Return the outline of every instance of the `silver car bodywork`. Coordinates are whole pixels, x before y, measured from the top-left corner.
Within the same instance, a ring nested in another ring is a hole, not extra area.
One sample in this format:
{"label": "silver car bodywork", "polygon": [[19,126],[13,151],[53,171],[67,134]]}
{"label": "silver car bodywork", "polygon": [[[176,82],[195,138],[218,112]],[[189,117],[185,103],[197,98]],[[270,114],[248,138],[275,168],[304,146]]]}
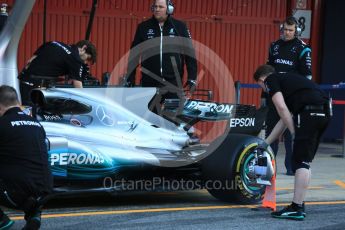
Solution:
{"label": "silver car bodywork", "polygon": [[[205,148],[201,148],[200,145],[194,146],[189,145],[190,136],[183,128],[152,112],[148,108],[149,102],[156,93],[156,88],[104,88],[82,89],[61,89],[52,88],[47,90],[39,90],[32,94],[38,95],[41,106],[37,115],[41,123],[45,128],[50,145],[50,156],[52,169],[55,176],[74,178],[87,178],[91,179],[114,175],[123,165],[147,164],[152,166],[177,167],[188,165],[197,162],[206,152]],[[86,174],[93,170],[92,174]]]}
{"label": "silver car bodywork", "polygon": [[[191,145],[190,136],[181,124],[176,124],[149,110],[149,103],[156,94],[156,88],[86,88],[82,89],[64,88],[52,88],[45,90],[35,90],[32,95],[35,103],[39,105],[37,116],[46,131],[50,146],[50,153],[51,164],[54,175],[58,177],[91,179],[100,178],[113,175],[125,165],[139,165],[143,164],[160,167],[181,167],[190,165],[198,162],[210,153],[206,151],[208,144],[201,144]],[[183,112],[188,116],[203,120],[229,120],[240,115],[236,113],[236,109],[242,110],[249,106],[228,104],[217,107],[216,103],[201,102],[195,103],[186,102]],[[218,108],[225,108],[229,109],[223,109],[224,113],[216,112]],[[244,112],[243,117],[250,116]],[[249,107],[255,111],[255,107]],[[255,117],[251,119],[255,121]]]}

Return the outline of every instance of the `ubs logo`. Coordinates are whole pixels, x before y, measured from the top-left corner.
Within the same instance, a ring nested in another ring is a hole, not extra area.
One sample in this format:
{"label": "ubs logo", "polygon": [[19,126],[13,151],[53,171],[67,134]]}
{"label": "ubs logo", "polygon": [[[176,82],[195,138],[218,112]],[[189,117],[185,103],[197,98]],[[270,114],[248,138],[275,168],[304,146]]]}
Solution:
{"label": "ubs logo", "polygon": [[103,106],[98,106],[96,110],[96,115],[98,119],[103,125],[108,126],[114,126],[115,122],[111,115],[111,113]]}

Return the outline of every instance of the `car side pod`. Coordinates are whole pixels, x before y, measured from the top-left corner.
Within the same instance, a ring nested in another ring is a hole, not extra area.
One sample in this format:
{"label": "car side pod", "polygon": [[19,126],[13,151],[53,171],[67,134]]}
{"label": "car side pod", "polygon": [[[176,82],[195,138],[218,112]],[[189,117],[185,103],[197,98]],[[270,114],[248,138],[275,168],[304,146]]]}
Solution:
{"label": "car side pod", "polygon": [[[208,147],[209,155],[201,162],[202,171],[205,187],[214,197],[222,201],[239,203],[244,204],[252,204],[260,202],[263,198],[267,183],[275,172],[275,169],[271,162],[275,159],[273,153],[270,148],[261,155],[260,165],[257,150],[257,146],[263,141],[260,138],[243,134],[230,134],[221,136]],[[262,159],[267,159],[267,166],[263,165]]]}

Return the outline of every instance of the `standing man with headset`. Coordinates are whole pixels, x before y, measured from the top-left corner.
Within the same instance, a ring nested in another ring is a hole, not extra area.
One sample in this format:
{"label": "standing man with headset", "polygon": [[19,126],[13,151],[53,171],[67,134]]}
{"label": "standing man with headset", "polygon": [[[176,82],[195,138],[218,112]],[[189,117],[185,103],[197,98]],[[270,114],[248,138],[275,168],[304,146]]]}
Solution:
{"label": "standing man with headset", "polygon": [[[267,63],[275,68],[276,72],[281,73],[288,73],[286,72],[296,73],[305,77],[311,80],[312,78],[311,51],[310,47],[298,38],[300,31],[297,20],[293,17],[287,17],[282,26],[282,38],[272,43],[269,49],[269,55]],[[290,132],[286,130],[283,135],[286,152],[285,159],[286,175],[293,175],[291,163],[292,149],[292,140]],[[274,127],[279,120],[279,116],[270,98],[266,96],[267,100],[267,104],[269,108],[269,112],[266,120],[267,130],[267,136],[271,133]],[[278,151],[278,145],[279,139],[270,145],[276,155]]]}
{"label": "standing man with headset", "polygon": [[175,98],[180,97],[183,85],[182,80],[184,73],[184,65],[186,65],[188,77],[185,85],[188,86],[190,91],[194,90],[196,86],[197,70],[197,63],[195,57],[195,52],[189,31],[185,23],[172,17],[174,6],[171,0],[154,0],[151,7],[153,14],[152,18],[140,23],[137,28],[134,39],[132,43],[128,62],[126,86],[135,86],[135,79],[136,69],[140,61],[142,73],[141,84],[142,87],[155,87],[159,88],[161,97],[157,103],[163,102],[165,98]]}

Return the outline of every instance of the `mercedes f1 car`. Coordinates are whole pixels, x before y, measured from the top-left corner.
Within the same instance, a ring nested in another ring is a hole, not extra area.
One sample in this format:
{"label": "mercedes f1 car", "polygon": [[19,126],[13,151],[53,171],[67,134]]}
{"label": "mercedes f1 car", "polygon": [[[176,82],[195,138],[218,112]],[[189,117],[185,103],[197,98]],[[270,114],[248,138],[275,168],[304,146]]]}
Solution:
{"label": "mercedes f1 car", "polygon": [[[197,100],[167,100],[163,107],[153,113],[149,108],[156,95],[156,88],[87,88],[81,89],[52,88],[48,89],[37,89],[32,92],[32,101],[36,104],[35,115],[46,130],[50,164],[54,178],[55,194],[82,194],[95,192],[144,191],[191,189],[206,189],[215,197],[221,200],[243,203],[253,203],[261,200],[266,186],[275,172],[273,151],[257,147],[263,141],[256,136],[261,129],[265,115],[261,110],[257,110],[254,106]],[[16,56],[21,33],[33,7],[35,0],[17,1],[0,36],[0,74],[7,77],[0,78],[0,83],[17,87],[17,63]],[[226,121],[228,125],[224,133],[209,143],[199,143],[190,131],[192,126],[201,121],[217,122]]]}
{"label": "mercedes f1 car", "polygon": [[[155,191],[189,189],[206,189],[215,197],[221,200],[242,203],[254,203],[261,200],[266,186],[274,173],[273,163],[274,157],[270,150],[262,151],[256,147],[263,141],[256,136],[261,129],[265,114],[254,106],[235,104],[218,103],[199,100],[186,100],[181,104],[178,99],[166,100],[161,115],[153,112],[148,108],[156,94],[156,88],[86,88],[82,89],[62,88],[52,88],[44,90],[37,89],[32,92],[32,100],[38,107],[36,115],[46,131],[49,148],[50,163],[54,179],[55,191],[59,194],[98,192],[118,192],[132,190]],[[225,133],[209,143],[196,142],[189,128],[198,122],[226,120],[228,124]]]}

